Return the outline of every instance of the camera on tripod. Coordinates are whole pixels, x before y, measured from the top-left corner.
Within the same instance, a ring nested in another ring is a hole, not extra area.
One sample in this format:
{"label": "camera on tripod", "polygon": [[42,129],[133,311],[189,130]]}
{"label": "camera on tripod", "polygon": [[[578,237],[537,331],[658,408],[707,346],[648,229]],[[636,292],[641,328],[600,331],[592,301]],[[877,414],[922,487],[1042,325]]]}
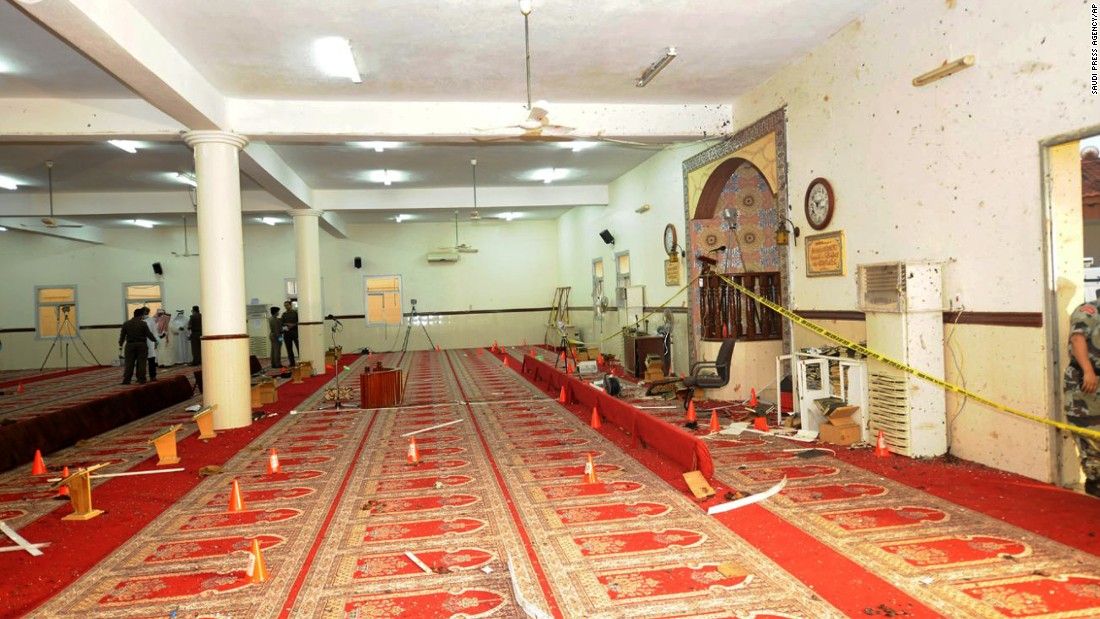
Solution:
{"label": "camera on tripod", "polygon": [[66,315],[70,313],[71,309],[71,305],[62,305],[61,304],[60,309]]}

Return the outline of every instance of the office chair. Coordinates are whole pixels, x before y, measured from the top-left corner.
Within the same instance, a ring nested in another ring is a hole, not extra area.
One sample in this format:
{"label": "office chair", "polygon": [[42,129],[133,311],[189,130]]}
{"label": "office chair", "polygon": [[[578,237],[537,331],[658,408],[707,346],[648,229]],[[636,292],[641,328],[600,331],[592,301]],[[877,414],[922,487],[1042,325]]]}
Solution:
{"label": "office chair", "polygon": [[[689,405],[697,388],[709,389],[725,387],[728,383],[730,378],[730,368],[735,339],[724,339],[714,361],[701,361],[692,365],[690,375],[683,378],[681,382],[686,390],[684,401],[685,410]],[[702,370],[713,370],[715,373],[706,372],[705,374]]]}

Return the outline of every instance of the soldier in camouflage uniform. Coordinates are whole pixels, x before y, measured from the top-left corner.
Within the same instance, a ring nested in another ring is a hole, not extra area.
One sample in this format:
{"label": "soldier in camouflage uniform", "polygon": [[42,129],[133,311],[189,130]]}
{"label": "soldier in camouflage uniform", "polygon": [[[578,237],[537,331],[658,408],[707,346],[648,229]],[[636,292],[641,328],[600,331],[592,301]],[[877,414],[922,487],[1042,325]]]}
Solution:
{"label": "soldier in camouflage uniform", "polygon": [[[1072,425],[1100,430],[1100,380],[1097,375],[1100,364],[1100,299],[1082,304],[1075,309],[1070,320],[1069,352],[1070,362],[1064,376],[1064,400],[1067,419]],[[1075,434],[1083,471],[1086,477],[1085,490],[1089,495],[1100,496],[1100,439]]]}

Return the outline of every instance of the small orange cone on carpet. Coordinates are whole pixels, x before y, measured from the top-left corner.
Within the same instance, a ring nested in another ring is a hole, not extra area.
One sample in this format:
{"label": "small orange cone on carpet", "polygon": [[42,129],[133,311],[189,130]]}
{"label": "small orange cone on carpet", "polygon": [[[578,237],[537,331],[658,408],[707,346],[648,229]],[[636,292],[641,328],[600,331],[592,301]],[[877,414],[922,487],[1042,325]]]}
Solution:
{"label": "small orange cone on carpet", "polygon": [[717,415],[717,409],[712,411],[709,426],[709,431],[713,433],[721,431],[721,425]]}
{"label": "small orange cone on carpet", "polygon": [[592,456],[588,454],[584,470],[584,483],[599,483],[597,473],[593,461]]}
{"label": "small orange cone on carpet", "polygon": [[747,405],[753,407],[758,406],[758,402],[756,394],[754,389],[750,389],[750,399]]}
{"label": "small orange cone on carpet", "polygon": [[560,391],[559,400],[560,403],[568,403],[568,398],[565,387],[566,386],[562,386]]}
{"label": "small orange cone on carpet", "polygon": [[590,427],[594,429],[600,429],[601,423],[597,407],[594,406],[592,410],[592,414],[590,422]]}
{"label": "small orange cone on carpet", "polygon": [[420,460],[419,452],[414,438],[410,436],[410,441],[407,454],[407,463],[414,464],[418,463]]}
{"label": "small orange cone on carpet", "polygon": [[697,422],[697,416],[695,408],[693,401],[690,401],[686,413],[685,422]]}
{"label": "small orange cone on carpet", "polygon": [[766,417],[762,416],[754,417],[753,424],[753,429],[763,432],[768,432],[769,430]]}
{"label": "small orange cone on carpet", "polygon": [[[70,491],[67,485],[61,485],[58,490],[58,493],[55,498],[60,498],[64,499],[70,497]],[[69,477],[70,473],[69,471],[69,467],[65,466],[62,473],[62,479]]]}
{"label": "small orange cone on carpet", "polygon": [[536,352],[534,347],[531,347],[530,349],[530,353],[529,353],[531,357],[535,357],[536,356]]}
{"label": "small orange cone on carpet", "polygon": [[508,368],[509,366],[509,357],[506,355],[504,358],[503,364],[505,368]]}
{"label": "small orange cone on carpet", "polygon": [[483,356],[484,350],[483,348],[479,348],[478,350],[478,354],[479,356]]}
{"label": "small orange cone on carpet", "polygon": [[20,394],[25,392],[24,388],[22,384],[23,383],[19,383],[17,387],[17,389],[16,393]]}
{"label": "small orange cone on carpet", "polygon": [[605,360],[604,355],[600,354],[597,359],[598,365],[603,365],[605,364]]}
{"label": "small orange cone on carpet", "polygon": [[441,347],[440,345],[436,345],[435,349],[437,353],[438,352],[441,352]]}
{"label": "small orange cone on carpet", "polygon": [[884,433],[883,429],[879,429],[875,448],[874,455],[878,457],[889,457],[891,454],[886,444]]}
{"label": "small orange cone on carpet", "polygon": [[563,363],[567,362],[566,361],[566,354],[564,350],[563,350],[560,355],[560,361]]}
{"label": "small orange cone on carpet", "polygon": [[373,359],[373,352],[368,352],[368,359]]}
{"label": "small orange cone on carpet", "polygon": [[261,583],[267,580],[268,575],[259,544],[258,540],[253,539],[250,554],[249,566],[246,569],[246,573],[250,578],[252,583]]}
{"label": "small orange cone on carpet", "polygon": [[574,373],[576,368],[572,361],[568,361],[567,364],[567,373]]}
{"label": "small orange cone on carpet", "polygon": [[282,473],[280,464],[276,449],[272,447],[269,458],[267,468],[267,473],[270,474]]}
{"label": "small orange cone on carpet", "polygon": [[232,488],[228,508],[228,512],[237,512],[245,510],[245,505],[241,493],[238,481],[235,478],[232,483]]}
{"label": "small orange cone on carpet", "polygon": [[500,349],[500,348],[497,341],[495,339],[492,347],[492,351],[497,353]]}
{"label": "small orange cone on carpet", "polygon": [[32,467],[31,475],[39,475],[46,474],[47,472],[42,455],[40,450],[36,450]]}

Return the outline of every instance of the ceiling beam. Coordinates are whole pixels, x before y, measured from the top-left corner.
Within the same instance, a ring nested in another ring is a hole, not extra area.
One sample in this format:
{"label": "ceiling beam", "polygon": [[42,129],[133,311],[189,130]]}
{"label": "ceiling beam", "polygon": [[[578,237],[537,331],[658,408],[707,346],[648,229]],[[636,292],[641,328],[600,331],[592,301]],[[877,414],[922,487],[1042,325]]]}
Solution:
{"label": "ceiling beam", "polygon": [[[419,188],[401,189],[397,188],[354,190],[319,190],[314,192],[317,207],[327,212],[347,210],[372,210],[465,209],[472,208],[470,187],[451,187],[447,188]],[[520,208],[596,206],[608,204],[608,189],[607,185],[589,186],[557,186],[541,184],[537,186],[509,187],[487,187],[478,189],[478,208]]]}
{"label": "ceiling beam", "polygon": [[261,142],[250,142],[240,154],[240,167],[243,172],[264,189],[292,209],[312,208],[312,189],[268,144]]}
{"label": "ceiling beam", "polygon": [[154,141],[177,140],[184,126],[141,99],[26,99],[0,98],[0,141],[53,141],[102,140],[119,138]]}
{"label": "ceiling beam", "polygon": [[189,129],[220,129],[226,127],[225,98],[126,0],[58,0],[16,5],[102,67],[148,102]]}

